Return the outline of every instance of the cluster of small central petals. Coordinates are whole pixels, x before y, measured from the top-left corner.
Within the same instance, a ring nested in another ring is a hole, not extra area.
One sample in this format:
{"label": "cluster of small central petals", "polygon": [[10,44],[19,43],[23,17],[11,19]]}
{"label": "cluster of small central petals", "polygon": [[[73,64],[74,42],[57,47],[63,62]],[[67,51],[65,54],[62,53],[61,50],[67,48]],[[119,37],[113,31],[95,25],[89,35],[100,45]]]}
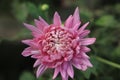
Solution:
{"label": "cluster of small central petals", "polygon": [[[51,31],[51,29],[46,33],[44,38],[42,42],[43,52],[42,54],[46,54],[44,55],[48,56],[49,59],[48,62],[50,61],[54,61],[58,60],[65,61],[63,60],[67,61],[71,60],[73,56],[74,50],[73,52],[72,44],[71,44],[73,39],[73,35],[69,32],[65,30],[60,27],[53,29]],[[45,62],[47,62],[46,60]]]}
{"label": "cluster of small central petals", "polygon": [[53,20],[53,24],[49,25],[45,20],[40,17],[39,16],[39,20],[35,20],[35,25],[37,26],[30,25],[25,23],[24,25],[30,30],[31,30],[33,37],[33,39],[23,40],[22,42],[28,45],[29,45],[29,47],[25,49],[22,53],[23,56],[28,57],[26,56],[30,56],[36,60],[34,64],[34,67],[38,67],[36,72],[36,76],[38,77],[48,68],[54,68],[54,71],[53,80],[56,78],[59,73],[61,74],[62,78],[62,80],[68,80],[68,77],[74,78],[74,73],[73,66],[78,69],[84,71],[89,67],[92,67],[92,65],[89,60],[89,57],[86,53],[90,51],[90,50],[87,46],[92,44],[94,43],[96,39],[94,38],[86,38],[86,37],[90,32],[90,31],[85,29],[87,26],[89,22],[85,23],[84,25],[80,27],[81,22],[80,19],[79,14],[79,10],[77,7],[73,15],[70,15],[65,22],[64,26],[62,26],[61,20],[59,14],[56,12],[55,12]]}

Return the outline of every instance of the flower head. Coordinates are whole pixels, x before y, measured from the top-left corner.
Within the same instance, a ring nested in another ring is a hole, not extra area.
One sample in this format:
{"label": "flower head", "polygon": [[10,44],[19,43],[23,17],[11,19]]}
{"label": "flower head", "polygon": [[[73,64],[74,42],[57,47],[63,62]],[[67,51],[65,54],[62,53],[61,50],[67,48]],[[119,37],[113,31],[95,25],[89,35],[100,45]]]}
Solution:
{"label": "flower head", "polygon": [[34,67],[38,67],[36,72],[36,76],[38,77],[48,68],[53,68],[54,70],[53,80],[54,79],[55,79],[59,73],[61,74],[62,78],[62,80],[68,80],[69,75],[72,79],[74,77],[74,73],[73,66],[80,70],[81,70],[85,71],[88,67],[92,67],[92,65],[89,60],[89,56],[87,56],[86,52],[89,52],[90,50],[87,46],[92,44],[94,43],[96,39],[94,38],[86,38],[86,37],[90,32],[89,30],[85,30],[85,29],[89,23],[90,22],[85,23],[84,25],[80,27],[81,22],[80,19],[79,14],[79,10],[77,7],[73,15],[72,16],[71,14],[65,22],[64,26],[62,26],[61,20],[59,14],[56,12],[55,12],[53,20],[53,24],[50,24],[50,25],[44,20],[40,17],[39,16],[39,20],[35,20],[35,26],[24,23],[24,24],[28,29],[32,31],[33,39],[23,40],[22,42],[28,45],[29,45],[29,47],[25,49],[22,53],[23,56],[28,57],[26,56],[30,56],[35,59],[36,59],[36,62],[34,63]]}

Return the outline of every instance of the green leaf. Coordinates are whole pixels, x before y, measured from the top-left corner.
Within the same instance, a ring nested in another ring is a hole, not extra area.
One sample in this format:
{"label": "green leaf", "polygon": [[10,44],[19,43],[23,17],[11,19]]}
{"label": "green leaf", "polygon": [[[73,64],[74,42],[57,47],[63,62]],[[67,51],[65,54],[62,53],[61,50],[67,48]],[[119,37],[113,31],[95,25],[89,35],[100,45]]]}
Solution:
{"label": "green leaf", "polygon": [[23,72],[19,79],[20,80],[35,80],[35,78],[33,74],[27,71]]}
{"label": "green leaf", "polygon": [[38,18],[39,14],[38,9],[33,3],[28,2],[27,4],[28,10],[31,15],[36,18]]}
{"label": "green leaf", "polygon": [[117,21],[114,17],[113,15],[105,15],[101,17],[95,22],[96,25],[106,27],[116,27]]}
{"label": "green leaf", "polygon": [[113,52],[113,56],[120,57],[120,44],[118,47],[117,46]]}
{"label": "green leaf", "polygon": [[57,77],[56,80],[61,80],[61,78],[59,77]]}
{"label": "green leaf", "polygon": [[89,79],[92,73],[93,74],[97,76],[97,71],[96,70],[97,64],[95,60],[95,58],[91,57],[91,61],[93,65],[93,67],[92,68],[88,68],[86,71],[82,72],[86,79]]}
{"label": "green leaf", "polygon": [[85,77],[85,78],[89,79],[91,74],[91,69],[90,68],[88,69],[84,72],[83,73]]}
{"label": "green leaf", "polygon": [[14,1],[13,5],[12,3],[13,11],[13,12],[15,16],[18,20],[23,22],[24,21],[25,21],[28,15],[28,12],[27,7],[25,3],[19,3],[18,1]]}
{"label": "green leaf", "polygon": [[43,77],[39,77],[37,80],[44,80]]}

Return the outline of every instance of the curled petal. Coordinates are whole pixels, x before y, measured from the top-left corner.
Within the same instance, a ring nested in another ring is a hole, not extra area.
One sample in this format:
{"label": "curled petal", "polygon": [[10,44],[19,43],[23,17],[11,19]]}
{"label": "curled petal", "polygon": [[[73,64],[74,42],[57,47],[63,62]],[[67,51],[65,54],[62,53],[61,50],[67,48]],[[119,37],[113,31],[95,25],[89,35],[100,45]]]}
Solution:
{"label": "curled petal", "polygon": [[42,75],[42,73],[48,68],[46,66],[42,65],[40,65],[37,70],[36,74],[37,78]]}
{"label": "curled petal", "polygon": [[96,38],[86,38],[81,41],[81,45],[89,45],[93,44],[96,40]]}
{"label": "curled petal", "polygon": [[54,25],[56,25],[60,26],[61,24],[61,20],[59,14],[56,12],[55,12],[53,20]]}

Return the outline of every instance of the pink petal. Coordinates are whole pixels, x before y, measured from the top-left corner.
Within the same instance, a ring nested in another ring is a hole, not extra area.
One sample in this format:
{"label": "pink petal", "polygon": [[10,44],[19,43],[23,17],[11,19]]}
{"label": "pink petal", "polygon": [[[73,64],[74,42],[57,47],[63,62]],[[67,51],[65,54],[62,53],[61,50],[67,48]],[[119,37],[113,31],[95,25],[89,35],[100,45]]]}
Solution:
{"label": "pink petal", "polygon": [[38,50],[32,50],[31,53],[32,54],[36,55],[34,54],[40,54],[40,51]]}
{"label": "pink petal", "polygon": [[73,63],[73,66],[80,70],[82,69],[81,65],[77,63]]}
{"label": "pink petal", "polygon": [[73,66],[80,70],[82,69],[81,64],[80,66],[80,61],[79,58],[78,60],[76,56],[72,61]]}
{"label": "pink petal", "polygon": [[43,26],[49,26],[49,25],[43,18],[39,16],[39,20],[45,25]]}
{"label": "pink petal", "polygon": [[78,31],[80,35],[87,26],[88,26],[89,22],[85,23]]}
{"label": "pink petal", "polygon": [[23,56],[26,57],[31,55],[31,51],[33,49],[30,47],[26,48],[25,49],[22,53]]}
{"label": "pink petal", "polygon": [[77,30],[79,28],[80,24],[81,23],[76,23],[74,27],[73,26],[73,30]]}
{"label": "pink petal", "polygon": [[38,58],[38,61],[37,59],[33,66],[34,67],[36,67],[41,64],[41,62]]}
{"label": "pink petal", "polygon": [[65,71],[61,69],[60,71],[62,78],[65,78],[66,76],[66,72]]}
{"label": "pink petal", "polygon": [[73,19],[72,15],[71,14],[65,22],[65,27],[70,28],[72,27]]}
{"label": "pink petal", "polygon": [[28,40],[30,39],[26,40],[22,40],[22,43],[29,45],[30,45],[32,40]]}
{"label": "pink petal", "polygon": [[80,20],[79,11],[78,7],[77,7],[73,15],[73,25],[74,27],[77,23],[81,23]]}
{"label": "pink petal", "polygon": [[42,73],[48,68],[46,66],[42,65],[40,65],[37,70],[36,74],[37,78],[42,75]]}
{"label": "pink petal", "polygon": [[81,45],[89,45],[93,44],[96,40],[96,38],[86,38],[81,41]]}
{"label": "pink petal", "polygon": [[61,24],[61,20],[59,14],[56,12],[55,12],[53,20],[53,24],[56,25],[60,26]]}
{"label": "pink petal", "polygon": [[89,52],[90,50],[91,49],[85,46],[81,46],[81,50],[84,52]]}
{"label": "pink petal", "polygon": [[81,64],[81,70],[85,71],[88,67],[92,67],[92,65],[89,60],[90,59],[84,58],[79,58],[78,62],[79,64],[80,66]]}
{"label": "pink petal", "polygon": [[93,67],[93,66],[89,60],[88,59],[84,59],[84,63],[89,67]]}
{"label": "pink petal", "polygon": [[88,59],[82,59],[80,60],[82,64],[81,67],[83,68],[81,70],[85,71],[88,67],[92,67],[92,65]]}
{"label": "pink petal", "polygon": [[62,77],[62,80],[68,80],[68,76],[67,74],[65,78]]}
{"label": "pink petal", "polygon": [[40,55],[41,54],[35,54],[30,57],[32,58],[39,59]]}
{"label": "pink petal", "polygon": [[59,65],[57,68],[55,68],[54,74],[52,79],[55,79],[60,71]]}
{"label": "pink petal", "polygon": [[80,35],[79,33],[80,38],[83,38],[87,36],[90,32],[90,30],[84,30]]}
{"label": "pink petal", "polygon": [[76,54],[79,54],[81,52],[80,47],[81,46],[77,46],[75,50],[76,50]]}
{"label": "pink petal", "polygon": [[43,32],[41,31],[37,28],[32,25],[24,23],[24,24],[27,28],[33,32],[34,32],[39,34]]}
{"label": "pink petal", "polygon": [[37,26],[42,32],[45,26],[42,22],[35,19],[34,21],[36,26]]}
{"label": "pink petal", "polygon": [[28,29],[32,31],[32,35],[35,37],[39,37],[43,32],[37,28],[32,25],[31,25],[24,23],[24,24]]}
{"label": "pink petal", "polygon": [[71,64],[72,63],[69,63],[67,71],[68,75],[72,78],[74,77],[74,73],[73,68]]}
{"label": "pink petal", "polygon": [[37,38],[38,37],[42,34],[35,33],[37,32],[32,32],[32,35]]}
{"label": "pink petal", "polygon": [[83,56],[81,57],[89,59],[90,58],[86,53],[82,52],[80,56]]}
{"label": "pink petal", "polygon": [[46,27],[50,26],[40,17],[40,20],[36,20],[35,18],[34,22],[35,20],[35,25],[43,32],[45,27]]}
{"label": "pink petal", "polygon": [[80,39],[74,39],[73,41],[72,39],[73,48],[75,48],[78,44],[78,40]]}
{"label": "pink petal", "polygon": [[86,71],[87,67],[86,65],[81,65],[82,69],[81,68],[82,71]]}
{"label": "pink petal", "polygon": [[67,62],[65,62],[61,65],[60,70],[60,71],[62,78],[66,78],[67,74],[66,70],[67,72],[67,66],[68,66]]}
{"label": "pink petal", "polygon": [[32,40],[28,40],[30,39],[26,40],[22,40],[22,43],[26,44],[34,48],[38,48],[38,44],[36,43]]}

